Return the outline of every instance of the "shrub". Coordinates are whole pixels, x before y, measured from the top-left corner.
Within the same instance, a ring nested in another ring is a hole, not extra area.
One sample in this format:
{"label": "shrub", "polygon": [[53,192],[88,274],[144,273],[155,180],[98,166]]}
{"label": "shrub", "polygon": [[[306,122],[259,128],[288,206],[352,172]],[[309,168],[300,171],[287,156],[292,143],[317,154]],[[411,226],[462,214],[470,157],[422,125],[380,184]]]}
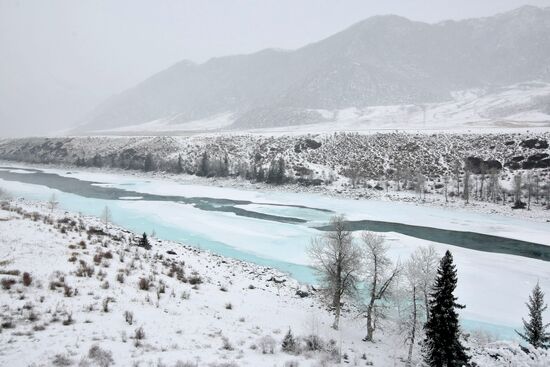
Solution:
{"label": "shrub", "polygon": [[72,317],[72,313],[67,313],[67,317],[64,321],[63,319],[62,323],[65,327],[66,326],[70,325],[74,323],[74,321]]}
{"label": "shrub", "polygon": [[320,337],[314,334],[311,334],[304,339],[306,347],[306,350],[311,351],[319,351],[323,349],[323,343]]}
{"label": "shrub", "polygon": [[63,284],[64,294],[65,297],[71,297],[73,295],[73,291],[71,287],[66,284]]}
{"label": "shrub", "polygon": [[30,322],[34,322],[38,320],[39,319],[38,314],[37,314],[32,310],[28,312],[27,318]]}
{"label": "shrub", "polygon": [[150,283],[149,279],[145,278],[140,278],[139,283],[138,281],[138,286],[140,290],[143,290],[148,291],[150,287]]}
{"label": "shrub", "polygon": [[78,277],[90,277],[93,275],[94,271],[95,270],[93,266],[88,266],[86,262],[84,260],[80,260],[79,263],[79,267],[74,274]]}
{"label": "shrub", "polygon": [[116,280],[120,283],[124,283],[124,273],[118,273],[116,277]]}
{"label": "shrub", "polygon": [[100,348],[97,344],[92,346],[89,350],[88,354],[88,358],[93,360],[98,366],[103,367],[108,367],[114,363],[111,352]]}
{"label": "shrub", "polygon": [[113,257],[112,253],[109,249],[109,251],[105,252],[103,255],[104,258],[108,259],[112,259]]}
{"label": "shrub", "polygon": [[190,293],[185,291],[183,291],[181,295],[181,299],[186,300],[188,300],[190,297]]}
{"label": "shrub", "polygon": [[226,303],[225,306],[226,309],[231,310],[233,309],[231,308],[233,308],[231,303]]}
{"label": "shrub", "polygon": [[191,277],[188,278],[188,282],[192,285],[202,284],[202,279],[199,274],[195,271],[194,271],[191,276]]}
{"label": "shrub", "polygon": [[29,286],[31,285],[32,281],[32,277],[28,272],[24,272],[22,278],[23,285],[28,287]]}
{"label": "shrub", "polygon": [[125,311],[124,314],[125,321],[130,325],[133,325],[134,317],[133,313],[129,311]]}
{"label": "shrub", "polygon": [[52,365],[60,367],[69,366],[73,365],[73,361],[65,355],[61,354],[57,354],[52,361]]}
{"label": "shrub", "polygon": [[222,349],[232,351],[230,350],[234,350],[234,349],[228,338],[224,336],[222,336]]}
{"label": "shrub", "polygon": [[135,342],[134,343],[136,347],[140,346],[141,344],[141,340],[145,339],[145,333],[142,327],[140,327],[135,330],[134,337]]}
{"label": "shrub", "polygon": [[276,346],[276,342],[274,338],[268,335],[261,337],[258,344],[263,354],[273,354]]}
{"label": "shrub", "polygon": [[178,280],[183,282],[187,282],[187,280],[185,276],[185,272],[183,266],[177,265],[176,263],[172,263],[170,269],[168,273],[168,276],[172,277],[175,275]]}
{"label": "shrub", "polygon": [[19,276],[20,275],[20,271],[18,270],[0,270],[0,274],[7,275],[15,276]]}
{"label": "shrub", "polygon": [[11,318],[5,318],[0,325],[0,330],[3,329],[10,329],[15,328],[15,324]]}
{"label": "shrub", "polygon": [[299,367],[299,362],[295,360],[290,360],[292,361],[286,361],[284,365],[284,367]]}
{"label": "shrub", "polygon": [[109,304],[112,299],[113,298],[108,297],[104,299],[103,298],[102,304],[102,308],[103,312],[108,313],[109,311]]}
{"label": "shrub", "polygon": [[3,278],[1,281],[2,288],[5,290],[10,290],[11,288],[16,282],[14,279],[10,278]]}
{"label": "shrub", "polygon": [[96,265],[100,265],[101,262],[103,258],[103,253],[101,252],[99,252],[94,255],[93,260],[95,264]]}

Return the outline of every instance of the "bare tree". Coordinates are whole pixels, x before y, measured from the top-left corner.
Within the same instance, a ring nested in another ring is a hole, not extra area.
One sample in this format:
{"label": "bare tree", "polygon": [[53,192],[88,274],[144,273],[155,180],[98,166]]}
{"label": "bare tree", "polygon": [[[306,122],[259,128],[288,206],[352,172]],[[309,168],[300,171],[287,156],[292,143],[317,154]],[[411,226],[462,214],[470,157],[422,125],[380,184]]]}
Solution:
{"label": "bare tree", "polygon": [[533,194],[534,188],[534,182],[533,175],[530,171],[526,176],[525,188],[527,193],[527,210],[530,210],[531,200]]}
{"label": "bare tree", "polygon": [[534,177],[533,189],[533,193],[535,197],[536,203],[539,204],[540,194],[540,178],[539,174],[535,174]]}
{"label": "bare tree", "polygon": [[112,217],[111,212],[108,206],[105,206],[101,216],[101,220],[102,220],[104,224],[106,229],[108,228],[108,224],[112,221]]}
{"label": "bare tree", "polygon": [[488,194],[493,202],[496,202],[498,194],[499,186],[499,181],[497,171],[493,169],[489,170]]}
{"label": "bare tree", "polygon": [[364,256],[366,262],[365,267],[365,282],[369,291],[369,301],[366,307],[367,329],[367,335],[363,340],[372,342],[375,329],[375,319],[378,311],[378,306],[377,301],[386,299],[389,290],[399,272],[399,266],[393,266],[391,259],[387,256],[388,248],[384,243],[384,237],[370,232],[364,232],[362,238],[365,253]]}
{"label": "bare tree", "polygon": [[456,187],[456,191],[457,189],[456,195],[459,196],[460,194],[460,182],[461,164],[459,160],[455,160],[454,164],[453,165],[452,171],[455,177]]}
{"label": "bare tree", "polygon": [[448,201],[448,190],[449,182],[450,180],[448,176],[444,176],[443,179],[443,185],[445,200],[446,204]]}
{"label": "bare tree", "polygon": [[429,310],[428,309],[429,296],[433,282],[436,276],[437,268],[439,261],[438,256],[433,245],[428,247],[420,247],[412,254],[410,262],[416,267],[416,275],[418,278],[418,285],[419,291],[423,299],[423,307],[426,311],[426,321],[427,319]]}
{"label": "bare tree", "polygon": [[522,175],[518,173],[513,178],[513,187],[514,201],[514,205],[518,206],[521,205],[522,184]]}
{"label": "bare tree", "polygon": [[412,366],[414,347],[419,338],[419,334],[423,323],[423,318],[422,316],[425,312],[421,300],[422,296],[421,291],[423,279],[422,278],[422,264],[418,263],[419,257],[413,255],[407,262],[404,267],[404,280],[400,282],[405,302],[405,314],[401,322],[401,327],[402,331],[405,336],[405,342],[408,346],[408,354],[406,364],[408,367]]}
{"label": "bare tree", "polygon": [[425,199],[425,195],[426,179],[422,173],[418,172],[416,175],[415,179],[416,183],[415,187],[416,191],[419,196],[420,199],[423,200]]}
{"label": "bare tree", "polygon": [[57,200],[56,194],[54,192],[50,197],[48,201],[48,206],[51,212],[57,207],[59,203]]}
{"label": "bare tree", "polygon": [[469,170],[465,169],[463,177],[463,197],[467,205],[469,203],[470,193],[470,188],[471,174]]}
{"label": "bare tree", "polygon": [[326,299],[330,301],[335,310],[335,319],[332,327],[338,330],[340,315],[342,298],[346,296],[354,296],[357,290],[357,285],[361,268],[361,252],[359,247],[354,243],[352,232],[347,230],[344,216],[336,216],[330,219],[330,224],[332,230],[319,237],[313,239],[308,249],[314,268],[318,274],[321,281],[322,292]]}

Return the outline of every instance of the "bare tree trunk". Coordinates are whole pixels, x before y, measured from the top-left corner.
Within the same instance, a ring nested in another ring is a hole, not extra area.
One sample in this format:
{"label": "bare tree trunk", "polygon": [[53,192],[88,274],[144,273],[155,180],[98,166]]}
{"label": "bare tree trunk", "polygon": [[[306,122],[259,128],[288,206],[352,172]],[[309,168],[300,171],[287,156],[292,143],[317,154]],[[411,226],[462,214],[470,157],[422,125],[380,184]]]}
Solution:
{"label": "bare tree trunk", "polygon": [[333,304],[333,305],[335,308],[335,318],[332,327],[334,330],[338,330],[339,326],[340,314],[341,310],[340,299],[340,295],[339,291],[336,295],[335,293],[335,298]]}
{"label": "bare tree trunk", "polygon": [[426,317],[426,322],[429,318],[429,295],[427,291],[424,291],[424,302]]}
{"label": "bare tree trunk", "polygon": [[411,367],[412,365],[412,358],[413,350],[415,342],[416,331],[417,317],[417,305],[416,290],[416,286],[413,286],[413,305],[412,322],[412,326],[410,338],[410,342],[409,347],[407,360],[406,365],[407,367]]}
{"label": "bare tree trunk", "polygon": [[373,316],[374,306],[376,298],[377,280],[378,268],[378,264],[375,256],[374,263],[374,277],[370,294],[370,300],[367,309],[367,334],[365,338],[366,341],[373,341],[374,326],[373,323]]}

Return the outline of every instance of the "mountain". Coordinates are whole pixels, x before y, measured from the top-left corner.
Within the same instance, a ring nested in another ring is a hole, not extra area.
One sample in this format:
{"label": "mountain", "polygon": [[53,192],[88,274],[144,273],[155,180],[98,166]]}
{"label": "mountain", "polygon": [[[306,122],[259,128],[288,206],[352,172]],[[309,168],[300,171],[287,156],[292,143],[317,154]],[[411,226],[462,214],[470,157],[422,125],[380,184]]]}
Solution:
{"label": "mountain", "polygon": [[392,15],[372,17],[328,38],[293,51],[269,49],[252,54],[214,58],[202,64],[183,61],[155,75],[136,86],[111,98],[96,108],[80,127],[78,131],[123,130],[139,130],[142,124],[166,130],[186,129],[190,123],[194,130],[229,128],[236,129],[295,125],[330,121],[326,114],[319,110],[336,110],[393,105],[421,105],[427,103],[439,103],[452,100],[453,92],[473,89],[489,91],[517,83],[533,81],[550,82],[550,8],[527,7],[485,18],[427,24]]}

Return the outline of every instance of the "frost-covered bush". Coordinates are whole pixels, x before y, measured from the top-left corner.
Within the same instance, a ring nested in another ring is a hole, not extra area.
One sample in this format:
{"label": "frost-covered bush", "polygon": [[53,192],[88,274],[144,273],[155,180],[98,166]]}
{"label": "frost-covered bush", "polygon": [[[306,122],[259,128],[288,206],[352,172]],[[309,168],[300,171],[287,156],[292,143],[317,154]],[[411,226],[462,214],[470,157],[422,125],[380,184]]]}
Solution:
{"label": "frost-covered bush", "polygon": [[57,354],[52,361],[52,365],[55,366],[60,367],[69,366],[73,365],[73,361],[70,358],[63,354]]}
{"label": "frost-covered bush", "polygon": [[314,334],[312,334],[304,338],[305,348],[308,351],[319,351],[323,349],[323,343],[322,339],[318,336]]}
{"label": "frost-covered bush", "polygon": [[273,354],[275,350],[276,346],[276,342],[274,338],[269,335],[268,335],[261,337],[258,343],[260,349],[263,354]]}
{"label": "frost-covered bush", "polygon": [[227,350],[233,350],[234,348],[230,341],[227,337],[223,336],[222,339],[222,349]]}
{"label": "frost-covered bush", "polygon": [[145,278],[140,278],[139,283],[138,281],[138,286],[140,290],[143,290],[148,291],[150,287],[150,283],[149,279]]}
{"label": "frost-covered bush", "polygon": [[98,366],[103,367],[108,367],[115,363],[112,356],[112,352],[105,350],[101,348],[96,344],[89,349],[88,358],[94,361]]}
{"label": "frost-covered bush", "polygon": [[22,281],[23,285],[27,287],[31,285],[32,281],[32,277],[28,272],[24,272],[22,276]]}
{"label": "frost-covered bush", "polygon": [[134,317],[133,313],[130,311],[125,311],[124,314],[125,321],[130,325],[133,325]]}
{"label": "frost-covered bush", "polygon": [[528,367],[543,367],[550,366],[550,350],[538,349],[529,346],[523,347],[516,343],[508,342],[495,342],[486,345],[482,348],[477,349],[472,351],[472,362],[475,362],[477,365],[487,367],[507,366]]}

